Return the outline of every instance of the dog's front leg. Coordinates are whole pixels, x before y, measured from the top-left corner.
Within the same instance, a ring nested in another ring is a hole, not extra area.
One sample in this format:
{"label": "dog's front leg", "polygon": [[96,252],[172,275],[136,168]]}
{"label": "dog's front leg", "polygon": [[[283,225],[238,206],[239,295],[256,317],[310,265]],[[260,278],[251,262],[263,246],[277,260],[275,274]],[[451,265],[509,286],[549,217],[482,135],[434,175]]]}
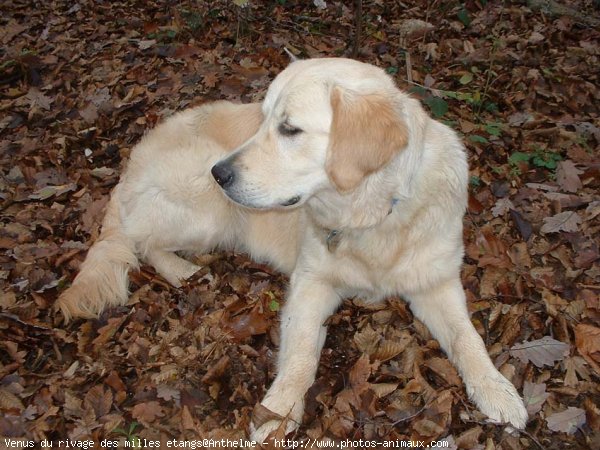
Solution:
{"label": "dog's front leg", "polygon": [[469,318],[464,291],[459,279],[457,278],[425,291],[408,295],[412,311],[425,324],[461,374],[468,394],[481,411],[495,421],[508,422],[518,428],[524,428],[528,418],[527,412],[520,397],[515,388],[494,366],[488,354],[483,341],[476,331]]}
{"label": "dog's front leg", "polygon": [[[340,297],[331,286],[304,272],[300,274],[292,274],[288,298],[282,310],[281,323],[281,341],[278,362],[278,373],[261,404],[272,412],[288,420],[286,429],[286,433],[296,429],[301,422],[304,408],[304,395],[314,381],[317,368],[327,331],[324,323],[340,304]],[[251,437],[260,444],[265,441],[269,434],[280,426],[281,420],[270,420],[265,423],[251,424]]]}

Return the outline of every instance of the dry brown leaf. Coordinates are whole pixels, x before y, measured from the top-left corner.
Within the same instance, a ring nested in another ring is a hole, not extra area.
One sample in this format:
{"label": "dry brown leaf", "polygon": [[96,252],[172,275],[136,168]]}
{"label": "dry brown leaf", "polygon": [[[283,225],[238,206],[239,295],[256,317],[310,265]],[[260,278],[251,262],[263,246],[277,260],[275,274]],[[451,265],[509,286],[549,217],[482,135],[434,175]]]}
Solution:
{"label": "dry brown leaf", "polygon": [[546,400],[550,395],[546,390],[546,384],[542,383],[538,384],[525,381],[523,388],[523,400],[530,418],[531,417],[538,413],[541,409],[543,405]]}
{"label": "dry brown leaf", "polygon": [[579,174],[584,172],[576,168],[574,163],[570,160],[565,160],[558,162],[556,172],[556,179],[558,183],[564,191],[572,193],[576,192],[582,188],[582,184],[579,178]]}
{"label": "dry brown leaf", "polygon": [[247,313],[243,313],[230,317],[224,317],[223,323],[231,332],[232,337],[240,341],[248,338],[251,336],[265,334],[269,328],[271,323],[268,315],[262,311],[258,307],[254,307]]}
{"label": "dry brown leaf", "polygon": [[376,383],[370,385],[370,389],[372,389],[378,398],[383,398],[395,391],[398,387],[398,383]]}
{"label": "dry brown leaf", "polygon": [[12,409],[21,410],[25,409],[25,408],[22,402],[16,395],[4,388],[0,388],[0,409],[7,410]]}
{"label": "dry brown leaf", "polygon": [[444,432],[445,428],[441,426],[437,423],[429,419],[425,418],[417,421],[413,424],[413,428],[420,436],[425,437],[431,439],[435,439],[441,436]]}
{"label": "dry brown leaf", "polygon": [[160,367],[160,372],[152,374],[151,378],[154,383],[159,384],[163,383],[166,381],[173,380],[177,378],[177,374],[179,373],[179,369],[178,365],[173,363],[174,364],[166,364]]}
{"label": "dry brown leaf", "polygon": [[515,344],[510,350],[511,356],[516,357],[526,363],[531,362],[538,367],[549,366],[553,366],[556,361],[563,360],[569,353],[569,345],[553,339],[549,335],[537,340],[524,342],[520,344]]}
{"label": "dry brown leaf", "polygon": [[112,339],[118,330],[127,318],[127,316],[117,317],[108,319],[108,323],[104,326],[98,330],[98,335],[92,342],[95,348],[99,349]]}
{"label": "dry brown leaf", "polygon": [[334,409],[337,413],[329,428],[332,433],[336,436],[345,436],[353,430],[355,421],[354,411],[358,406],[359,402],[354,392],[350,389],[345,389],[335,397]]}
{"label": "dry brown leaf", "polygon": [[111,387],[115,392],[119,392],[126,391],[127,388],[123,381],[120,377],[117,371],[113,370],[106,378],[104,381],[107,385]]}
{"label": "dry brown leaf", "polygon": [[565,369],[565,375],[564,382],[565,386],[574,387],[579,384],[579,379],[586,381],[590,381],[591,377],[589,366],[585,359],[580,356],[574,356],[566,359],[564,363]]}
{"label": "dry brown leaf", "polygon": [[113,394],[109,389],[105,389],[103,385],[96,385],[87,392],[84,398],[84,405],[94,410],[96,418],[100,418],[108,413],[111,409],[113,398]]}
{"label": "dry brown leaf", "polygon": [[64,393],[65,400],[63,409],[66,416],[69,417],[80,418],[83,412],[82,407],[82,399],[76,396],[71,390],[67,389]]}
{"label": "dry brown leaf", "polygon": [[475,448],[479,443],[479,439],[483,431],[483,430],[480,426],[476,426],[465,431],[455,438],[455,443],[458,448],[470,449]]}
{"label": "dry brown leaf", "polygon": [[508,197],[504,197],[497,200],[495,205],[491,210],[493,217],[497,217],[502,216],[509,212],[511,210],[515,208],[512,202]]}
{"label": "dry brown leaf", "polygon": [[523,271],[531,267],[532,263],[528,248],[527,243],[523,242],[519,242],[511,246],[508,252],[509,257],[513,263],[519,270]]}
{"label": "dry brown leaf", "polygon": [[134,406],[131,411],[131,416],[136,419],[143,423],[150,423],[155,421],[159,417],[163,417],[164,413],[162,408],[158,401],[150,401],[148,402],[140,403]]}
{"label": "dry brown leaf", "polygon": [[209,384],[211,381],[218,380],[225,372],[230,363],[230,359],[228,355],[225,355],[220,358],[218,362],[209,368],[205,375],[203,376],[201,382]]}
{"label": "dry brown leaf", "polygon": [[157,393],[157,397],[166,401],[174,400],[178,402],[180,398],[180,390],[164,384],[161,384],[156,387]]}
{"label": "dry brown leaf", "polygon": [[187,405],[184,405],[182,409],[181,410],[181,428],[184,430],[197,430],[198,427],[192,415],[191,414]]}
{"label": "dry brown leaf", "polygon": [[408,19],[401,21],[398,25],[398,32],[402,39],[411,39],[416,38],[422,36],[435,28],[433,24],[417,19]]}
{"label": "dry brown leaf", "polygon": [[356,362],[350,371],[349,377],[350,383],[353,388],[356,392],[359,392],[367,387],[368,387],[368,378],[370,377],[372,370],[374,366],[369,362],[369,358],[367,355],[363,354]]}
{"label": "dry brown leaf", "polygon": [[403,352],[412,341],[412,336],[408,335],[403,335],[397,340],[385,340],[379,344],[375,352],[372,356],[373,359],[378,361],[383,362],[390,360],[398,355]]}
{"label": "dry brown leaf", "polygon": [[542,298],[546,307],[546,310],[551,317],[556,317],[560,313],[562,313],[568,304],[568,302],[544,287],[542,290]]}
{"label": "dry brown leaf", "polygon": [[600,430],[600,408],[594,402],[591,398],[587,397],[584,400],[583,405],[586,411],[587,424],[589,425],[592,430],[596,431]]}
{"label": "dry brown leaf", "polygon": [[365,353],[370,356],[374,354],[377,349],[382,337],[380,334],[373,330],[370,324],[368,324],[360,331],[354,334],[354,341],[356,344],[358,349],[363,353]]}
{"label": "dry brown leaf", "polygon": [[565,211],[550,217],[547,217],[543,219],[544,224],[540,230],[543,234],[553,233],[561,231],[570,232],[574,232],[579,231],[579,226],[582,222],[581,217],[575,211]]}
{"label": "dry brown leaf", "polygon": [[575,339],[577,350],[594,369],[599,376],[600,374],[600,328],[586,324],[578,324],[575,329]]}
{"label": "dry brown leaf", "polygon": [[434,372],[450,386],[462,386],[462,382],[459,376],[457,371],[451,363],[446,358],[434,357],[435,358],[430,358],[425,361],[424,365]]}
{"label": "dry brown leaf", "polygon": [[31,107],[37,106],[45,110],[49,110],[54,99],[47,96],[34,87],[31,87],[27,93],[26,97],[29,102]]}
{"label": "dry brown leaf", "polygon": [[565,411],[553,414],[547,417],[546,421],[549,429],[553,431],[561,432],[569,434],[573,434],[586,423],[586,417],[585,410],[574,407],[568,407]]}

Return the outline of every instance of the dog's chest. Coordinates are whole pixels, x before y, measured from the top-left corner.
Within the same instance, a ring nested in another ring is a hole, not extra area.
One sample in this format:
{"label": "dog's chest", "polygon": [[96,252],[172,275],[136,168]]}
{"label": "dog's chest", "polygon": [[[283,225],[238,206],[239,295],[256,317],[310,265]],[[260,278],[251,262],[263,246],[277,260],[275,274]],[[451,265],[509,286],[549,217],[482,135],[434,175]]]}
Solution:
{"label": "dog's chest", "polygon": [[374,297],[378,299],[397,293],[403,289],[404,279],[410,276],[409,269],[411,265],[409,260],[412,253],[407,247],[405,242],[393,238],[381,239],[375,236],[351,234],[339,232],[325,236],[325,244],[328,249],[330,264],[328,264],[332,279],[337,280],[338,287],[348,296],[356,295]]}

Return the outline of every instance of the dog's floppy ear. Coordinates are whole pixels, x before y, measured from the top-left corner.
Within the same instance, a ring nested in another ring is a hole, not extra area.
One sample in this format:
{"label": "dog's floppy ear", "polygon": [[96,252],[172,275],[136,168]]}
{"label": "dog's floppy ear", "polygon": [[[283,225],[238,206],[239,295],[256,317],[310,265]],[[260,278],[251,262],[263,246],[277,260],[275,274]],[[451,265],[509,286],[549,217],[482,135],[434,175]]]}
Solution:
{"label": "dog's floppy ear", "polygon": [[331,102],[333,113],[326,167],[328,175],[339,192],[351,191],[358,186],[364,177],[378,170],[390,161],[395,154],[406,146],[408,142],[408,133],[406,125],[395,110],[389,98],[378,94],[360,95],[335,86],[331,94]]}

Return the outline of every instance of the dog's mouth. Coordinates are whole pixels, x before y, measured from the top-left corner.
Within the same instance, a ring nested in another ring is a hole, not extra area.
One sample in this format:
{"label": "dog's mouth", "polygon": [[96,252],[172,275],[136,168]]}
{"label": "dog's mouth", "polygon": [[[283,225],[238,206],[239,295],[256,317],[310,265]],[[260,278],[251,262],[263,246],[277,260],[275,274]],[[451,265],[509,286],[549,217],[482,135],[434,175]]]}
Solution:
{"label": "dog's mouth", "polygon": [[291,198],[282,203],[280,203],[280,206],[286,207],[291,206],[296,204],[301,200],[301,196],[295,196]]}

